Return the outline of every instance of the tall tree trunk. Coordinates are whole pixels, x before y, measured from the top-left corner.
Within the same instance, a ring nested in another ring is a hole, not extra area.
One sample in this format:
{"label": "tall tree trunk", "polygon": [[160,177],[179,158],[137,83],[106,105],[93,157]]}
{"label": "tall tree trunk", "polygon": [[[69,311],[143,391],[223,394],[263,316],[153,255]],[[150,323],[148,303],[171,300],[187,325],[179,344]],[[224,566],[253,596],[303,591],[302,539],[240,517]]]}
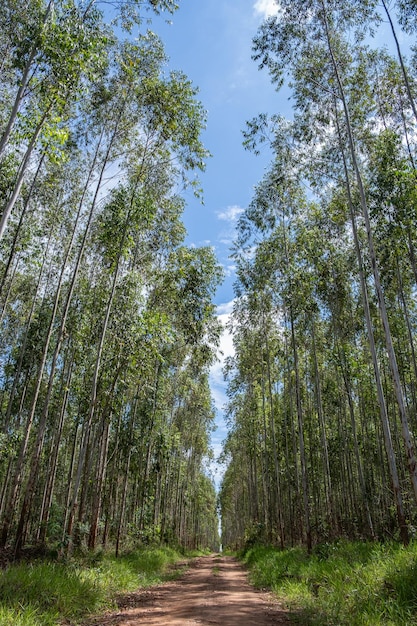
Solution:
{"label": "tall tree trunk", "polygon": [[[368,292],[364,273],[362,257],[357,229],[349,176],[341,135],[336,102],[334,104],[335,115],[345,176],[346,190],[358,265],[362,297],[369,343],[374,371],[377,393],[384,436],[385,446],[389,464],[399,527],[402,540],[405,546],[409,541],[408,529],[405,517],[396,461],[392,441],[385,399],[381,379],[368,298]],[[357,177],[361,184],[361,198],[365,203],[365,209],[367,213],[367,206],[354,148],[352,131],[348,123],[349,143],[354,160]],[[329,32],[328,34],[329,47],[332,57],[335,71],[338,76],[338,70],[331,46]],[[346,102],[343,98],[346,122],[349,123],[349,114]],[[343,94],[342,85],[339,76],[338,83]],[[376,269],[376,262],[373,256],[372,266]],[[370,230],[366,229],[370,235]]]}
{"label": "tall tree trunk", "polygon": [[126,459],[126,463],[123,474],[122,500],[119,506],[119,512],[116,537],[115,554],[116,558],[119,556],[120,546],[125,516],[128,490],[130,465],[133,447],[131,441],[137,413],[138,405],[138,396],[136,396],[133,410],[129,425],[128,444],[128,451]]}
{"label": "tall tree trunk", "polygon": [[[10,491],[4,507],[3,522],[0,540],[0,547],[5,547],[9,534],[11,524],[13,520],[16,505],[22,481],[25,460],[34,418],[34,412],[31,411],[26,421],[24,435],[19,448],[19,453],[15,465]],[[27,323],[20,354],[17,370],[15,374],[13,385],[6,412],[6,422],[9,422],[13,406],[13,402],[20,376],[27,342],[30,328],[29,325],[34,313],[34,308],[36,301],[36,294],[40,285],[52,235],[51,233],[46,248],[38,280],[37,289],[33,300],[28,323]],[[18,414],[20,417],[24,396],[22,393],[21,405]]]}
{"label": "tall tree trunk", "polygon": [[[55,375],[56,367],[64,335],[65,327],[76,280],[85,248],[87,236],[90,229],[95,202],[93,202],[86,225],[83,240],[78,255],[69,290],[67,294],[55,349],[49,374],[48,387],[39,423],[36,443],[32,458],[31,466],[28,483],[26,489],[16,536],[15,551],[18,555],[24,542],[23,531],[31,506],[38,474],[39,463],[42,450],[44,436],[48,421],[49,409]],[[32,419],[36,409],[46,358],[56,319],[63,281],[67,270],[68,261],[73,248],[84,198],[95,167],[97,157],[100,146],[99,141],[78,208],[70,238],[61,267],[61,271],[56,291],[53,309],[46,339],[42,364],[37,380],[32,402],[31,413]],[[96,191],[96,198],[101,185],[102,176],[99,176]],[[104,174],[104,168],[107,163],[106,158],[100,174]]]}
{"label": "tall tree trunk", "polygon": [[103,489],[105,485],[106,471],[108,459],[108,454],[111,418],[111,402],[114,396],[114,391],[121,372],[126,366],[125,362],[121,361],[114,375],[112,384],[108,394],[108,401],[103,411],[100,443],[98,454],[95,488],[93,493],[92,510],[90,520],[90,530],[88,542],[89,549],[95,549],[97,537],[100,514],[102,506],[103,494]]}
{"label": "tall tree trunk", "polygon": [[283,507],[280,469],[275,428],[275,420],[273,400],[273,395],[271,369],[271,363],[268,333],[265,331],[266,362],[268,385],[268,390],[270,414],[270,427],[272,440],[276,491],[276,511],[279,527],[281,549],[284,549],[285,545],[285,530],[282,511]]}
{"label": "tall tree trunk", "polygon": [[320,431],[322,452],[323,456],[323,466],[325,495],[328,521],[330,528],[336,528],[337,524],[334,511],[331,474],[326,431],[324,418],[322,398],[320,375],[317,355],[315,333],[315,323],[313,319],[311,327],[312,329],[312,345],[315,383],[317,403],[317,410],[319,418]]}
{"label": "tall tree trunk", "polygon": [[74,517],[84,464],[86,457],[88,443],[90,435],[90,431],[95,411],[97,399],[97,387],[102,355],[115,293],[120,265],[120,256],[113,278],[112,286],[106,309],[105,316],[98,346],[93,376],[90,400],[87,418],[85,424],[84,435],[79,455],[77,470],[70,507],[68,523],[68,534],[70,536]]}
{"label": "tall tree trunk", "polygon": [[[39,421],[37,435],[31,462],[29,477],[26,487],[15,539],[15,554],[19,554],[24,542],[24,530],[31,507],[38,475],[39,466],[47,423],[49,403],[51,395],[51,387],[46,401]],[[32,423],[34,418],[44,373],[50,343],[54,329],[56,316],[60,300],[62,285],[67,267],[67,263],[72,247],[74,240],[76,228],[75,223],[70,241],[62,265],[54,300],[53,309],[51,315],[40,365],[31,404],[29,419]]]}
{"label": "tall tree trunk", "polygon": [[19,168],[15,185],[10,198],[7,202],[0,219],[0,241],[3,237],[10,217],[19,195],[30,160],[38,139],[46,119],[53,105],[52,101],[43,114],[31,139]]}
{"label": "tall tree trunk", "polygon": [[355,414],[349,375],[348,374],[344,356],[340,346],[338,343],[338,351],[340,367],[345,387],[348,403],[351,427],[352,431],[354,447],[354,451],[358,473],[360,487],[361,491],[362,501],[371,538],[376,539],[366,488],[362,461],[359,449]]}
{"label": "tall tree trunk", "polygon": [[[262,461],[262,468],[261,472],[262,478],[262,488],[263,500],[262,505],[263,521],[265,536],[269,543],[271,541],[271,526],[270,522],[272,509],[271,494],[272,496],[271,477],[269,467],[270,465],[268,449],[268,434],[266,410],[266,401],[265,380],[264,371],[262,372],[261,379],[262,401],[262,431],[263,447],[261,459]],[[263,355],[261,352],[261,357],[263,360]],[[262,370],[263,370],[263,362],[262,364]]]}
{"label": "tall tree trunk", "polygon": [[23,209],[20,216],[19,222],[16,228],[7,261],[0,284],[0,296],[3,292],[4,286],[14,257],[17,243],[23,222],[26,215],[30,200],[31,200],[33,192],[35,188],[37,179],[41,170],[46,154],[45,150],[39,162],[28,192],[25,198]]}
{"label": "tall tree trunk", "polygon": [[349,149],[359,191],[362,211],[365,222],[370,258],[378,300],[380,314],[385,336],[387,350],[402,427],[402,434],[408,463],[408,467],[415,499],[417,503],[417,464],[412,440],[409,428],[405,403],[389,322],[383,291],[381,285],[370,220],[366,197],[356,153],[352,127],[350,120],[350,115],[338,66],[333,50],[324,0],[322,4],[328,46],[343,107],[346,126],[348,135]]}
{"label": "tall tree trunk", "polygon": [[294,319],[291,304],[289,310],[293,357],[294,361],[295,381],[296,400],[298,423],[298,432],[299,448],[301,467],[301,476],[304,516],[304,521],[306,537],[306,544],[308,553],[311,553],[312,547],[312,538],[310,516],[310,499],[308,473],[305,451],[304,430],[304,425],[303,412],[301,398],[301,385],[298,358],[298,352],[296,342],[294,323]]}
{"label": "tall tree trunk", "polygon": [[63,385],[65,389],[63,392],[63,399],[61,407],[59,420],[52,446],[50,461],[41,507],[39,531],[37,537],[38,541],[42,544],[46,543],[47,532],[56,477],[58,465],[58,456],[62,437],[66,411],[69,398],[69,393],[74,363],[71,361],[68,371],[67,379],[63,379]]}
{"label": "tall tree trunk", "polygon": [[8,429],[14,402],[16,392],[22,371],[22,368],[30,329],[37,301],[37,297],[41,283],[43,275],[52,235],[51,233],[48,241],[42,261],[42,264],[40,269],[37,283],[31,306],[19,352],[19,359],[16,367],[15,368],[13,383],[9,396],[4,423],[4,433]]}
{"label": "tall tree trunk", "polygon": [[91,551],[95,549],[102,501],[102,492],[105,478],[109,443],[110,421],[111,420],[104,417],[103,420],[101,442],[98,459],[98,465],[96,475],[95,489],[93,494],[92,511],[90,525],[90,531],[88,541],[88,547]]}

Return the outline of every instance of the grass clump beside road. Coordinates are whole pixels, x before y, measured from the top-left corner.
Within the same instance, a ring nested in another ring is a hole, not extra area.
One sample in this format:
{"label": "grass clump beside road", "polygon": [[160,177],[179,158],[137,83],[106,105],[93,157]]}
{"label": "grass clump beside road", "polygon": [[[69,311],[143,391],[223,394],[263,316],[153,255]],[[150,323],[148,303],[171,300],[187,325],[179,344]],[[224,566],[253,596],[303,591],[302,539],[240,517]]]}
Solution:
{"label": "grass clump beside road", "polygon": [[282,551],[271,547],[256,546],[248,550],[243,557],[250,570],[252,582],[257,586],[270,588],[282,602],[294,611],[294,621],[305,625],[324,626],[408,626],[417,625],[417,543],[413,542],[408,548],[392,543],[387,544],[341,541],[341,542],[317,545],[310,556],[301,547]]}
{"label": "grass clump beside road", "polygon": [[131,591],[160,582],[168,577],[168,566],[183,558],[179,553],[169,548],[146,548],[117,558],[105,553],[84,556],[64,563],[44,560],[9,565],[0,575],[0,626],[55,626],[65,619],[75,623],[87,615],[107,609],[115,605],[115,598],[117,594]]}

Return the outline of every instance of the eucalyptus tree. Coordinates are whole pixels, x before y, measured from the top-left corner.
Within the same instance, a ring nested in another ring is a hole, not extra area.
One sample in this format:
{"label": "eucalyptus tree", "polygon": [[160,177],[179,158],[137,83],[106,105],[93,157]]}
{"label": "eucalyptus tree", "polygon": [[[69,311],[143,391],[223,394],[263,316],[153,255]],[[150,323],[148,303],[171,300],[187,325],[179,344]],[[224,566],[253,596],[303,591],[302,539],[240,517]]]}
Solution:
{"label": "eucalyptus tree", "polygon": [[[203,169],[207,153],[199,139],[206,117],[192,84],[181,72],[164,73],[165,56],[161,42],[149,31],[129,43],[116,43],[114,33],[104,24],[98,2],[39,2],[26,9],[20,2],[6,2],[0,10],[0,18],[6,24],[13,6],[16,29],[5,29],[0,44],[5,53],[3,68],[8,81],[3,90],[2,186],[5,200],[4,227],[19,196],[23,202],[12,232],[2,239],[2,248],[12,250],[4,267],[4,340],[2,365],[8,376],[1,399],[7,415],[3,427],[16,438],[17,457],[11,453],[4,465],[1,516],[3,546],[13,535],[17,554],[28,539],[48,540],[51,525],[60,524],[62,541],[81,537],[88,527],[88,544],[93,549],[103,519],[105,540],[112,531],[111,517],[117,517],[117,546],[147,495],[156,495],[152,520],[155,530],[161,518],[167,528],[173,516],[181,520],[178,540],[199,542],[201,519],[206,505],[214,510],[212,489],[203,507],[202,488],[213,411],[208,396],[207,369],[213,358],[219,330],[211,300],[221,274],[211,250],[191,251],[180,245],[186,232],[180,218],[184,206],[177,190],[190,184],[198,194],[197,171]],[[147,2],[116,2],[113,13],[124,29],[142,28],[146,11],[175,11],[174,1]],[[43,248],[50,241],[29,282],[37,285],[35,294],[23,303],[18,340],[9,332],[11,318],[17,314],[20,284],[36,246]],[[184,385],[195,386],[195,399],[179,411],[175,404],[184,402],[174,384],[189,367]],[[159,461],[159,437],[178,458],[178,465]],[[30,24],[34,35],[26,50],[17,33]],[[188,415],[181,429],[167,419],[167,411]],[[114,482],[108,474],[108,468],[126,470],[126,480]],[[150,471],[158,462],[165,472],[154,481]],[[31,128],[30,110],[39,114],[38,127]],[[190,494],[189,507],[181,504],[186,490]],[[150,388],[154,399],[145,411]],[[135,462],[134,445],[142,450]],[[29,165],[39,162],[31,177]],[[96,491],[91,488],[91,475],[96,479]],[[37,230],[28,227],[38,220]],[[175,497],[166,489],[174,487]]]}
{"label": "eucalyptus tree", "polygon": [[[325,215],[329,207],[307,203],[297,184],[294,170],[283,170],[279,161],[258,186],[253,200],[239,221],[236,254],[239,276],[238,299],[233,316],[236,356],[228,368],[230,404],[228,409],[232,425],[227,446],[231,459],[228,471],[227,489],[231,489],[232,464],[243,468],[246,483],[244,531],[230,530],[231,520],[224,515],[224,535],[240,534],[232,540],[242,541],[244,537],[278,539],[281,544],[300,540],[303,534],[309,548],[314,540],[337,535],[339,527],[353,535],[354,505],[347,496],[346,480],[339,468],[342,459],[352,493],[357,487],[355,476],[357,471],[366,527],[360,525],[359,532],[375,536],[357,432],[357,419],[354,406],[350,405],[350,433],[343,415],[335,411],[335,406],[346,404],[337,354],[345,355],[340,336],[347,320],[340,320],[344,308],[352,304],[349,289],[351,255],[346,232],[342,248],[341,229],[328,224]],[[338,278],[342,278],[336,302],[331,291]],[[355,453],[353,462],[346,440],[351,436]],[[341,391],[329,390],[333,379],[339,380]],[[240,494],[243,487],[240,479],[234,486]],[[345,371],[346,385],[352,385],[351,376]],[[297,507],[304,501],[303,517]],[[237,449],[230,444],[236,438]],[[279,509],[274,512],[274,499]]]}
{"label": "eucalyptus tree", "polygon": [[[376,537],[364,469],[364,460],[360,450],[358,419],[352,389],[356,384],[351,365],[353,349],[356,359],[364,359],[355,348],[355,333],[358,327],[352,327],[352,322],[358,323],[352,313],[358,297],[357,272],[353,251],[350,244],[350,234],[345,225],[343,217],[346,207],[343,189],[335,188],[328,192],[329,198],[323,198],[320,205],[312,205],[304,220],[299,226],[297,237],[297,245],[301,250],[309,272],[313,274],[314,292],[320,312],[318,324],[313,321],[311,329],[312,339],[311,344],[313,375],[315,381],[317,410],[320,424],[324,479],[327,483],[327,502],[330,524],[337,532],[337,522],[334,515],[333,492],[335,468],[330,466],[328,445],[324,420],[324,409],[327,409],[327,419],[332,415],[331,398],[335,391],[329,392],[330,380],[340,380],[341,374],[346,394],[340,393],[340,402],[348,403],[351,435],[356,465],[354,469],[357,473],[365,519],[364,528],[368,527],[369,536]],[[327,348],[322,344],[318,352],[316,342],[316,328],[323,329],[325,336],[321,339],[327,343]],[[322,397],[320,386],[326,384],[328,397]],[[322,373],[318,371],[319,358],[323,363]],[[329,431],[329,436],[331,443],[336,433]],[[336,416],[331,416],[332,423]]]}
{"label": "eucalyptus tree", "polygon": [[415,348],[415,328],[413,323],[415,306],[413,292],[416,283],[415,264],[415,226],[416,222],[415,171],[401,143],[401,138],[389,129],[380,135],[369,155],[369,184],[370,210],[374,225],[376,246],[380,257],[381,279],[384,289],[390,300],[390,313],[395,330],[395,337],[399,350],[401,367],[400,372],[410,413],[410,418],[414,424],[415,390],[417,375]]}
{"label": "eucalyptus tree", "polygon": [[[415,458],[413,444],[409,429],[407,412],[384,294],[376,255],[367,194],[364,181],[365,177],[358,125],[369,114],[370,100],[367,109],[358,110],[357,101],[358,91],[351,87],[351,76],[356,76],[359,66],[361,47],[348,48],[342,34],[352,30],[359,41],[364,34],[363,25],[369,26],[373,8],[369,3],[353,3],[344,4],[319,1],[310,3],[308,12],[296,3],[282,3],[278,17],[271,19],[264,25],[255,41],[255,58],[270,69],[274,81],[281,85],[286,72],[291,74],[295,91],[296,106],[304,136],[312,136],[300,114],[316,112],[318,119],[322,108],[318,108],[319,98],[333,100],[333,127],[338,128],[340,150],[339,154],[345,162],[345,176],[348,195],[353,183],[357,191],[367,237],[369,261],[372,271],[390,366],[398,407],[411,482],[416,495],[417,482]],[[390,458],[395,492],[398,493],[393,456],[390,446],[388,425],[383,396],[380,392],[381,415],[383,419],[387,452]],[[374,353],[374,341],[370,333],[370,345]],[[399,511],[400,526],[404,528],[403,517]],[[375,373],[378,379],[377,362],[374,357]],[[332,131],[330,118],[326,126]],[[401,511],[401,504],[398,500],[397,505]]]}
{"label": "eucalyptus tree", "polygon": [[[40,275],[37,289],[27,320],[23,324],[24,332],[20,342],[16,347],[17,358],[13,384],[9,395],[5,418],[6,428],[14,411],[13,419],[24,431],[19,448],[9,491],[3,527],[4,541],[7,539],[8,529],[20,487],[23,469],[35,415],[35,409],[40,390],[43,371],[46,363],[49,344],[52,332],[53,315],[49,318],[49,306],[56,310],[59,300],[59,291],[53,296],[55,285],[54,276],[59,262],[58,257],[62,243],[67,241],[67,224],[63,218],[66,207],[66,200],[71,192],[71,183],[67,186],[57,178],[53,181],[50,179],[48,193],[45,186],[39,200],[43,209],[38,224],[42,224],[39,246],[43,247],[45,240],[54,243],[46,247],[45,253],[54,251],[48,260],[48,271],[46,276]],[[30,394],[26,394],[25,389],[21,389],[21,396],[16,410],[16,394],[19,389],[24,365],[32,358],[31,370],[35,377],[32,381],[29,377]],[[31,341],[36,341],[36,350],[30,358],[27,350]],[[42,330],[38,327],[39,322],[36,318],[42,318]],[[37,248],[32,242],[31,252]],[[46,240],[44,229],[49,233]],[[26,264],[26,271],[30,267]]]}
{"label": "eucalyptus tree", "polygon": [[[194,90],[184,77],[176,74],[164,83],[151,76],[144,86],[140,85],[139,97],[144,96],[144,116],[139,118],[140,125],[138,139],[143,139],[137,149],[139,161],[127,163],[127,171],[132,181],[130,190],[120,190],[119,197],[115,196],[107,219],[103,223],[106,240],[103,244],[105,248],[105,263],[110,264],[113,274],[95,363],[89,412],[85,425],[84,441],[80,453],[71,506],[74,511],[83,468],[91,425],[97,400],[97,384],[106,334],[112,311],[115,292],[124,257],[130,255],[130,265],[141,266],[152,260],[152,256],[158,255],[158,247],[179,243],[170,237],[167,242],[164,238],[170,232],[165,228],[159,232],[155,228],[168,219],[170,207],[175,207],[175,203],[168,203],[169,194],[178,174],[204,165],[202,160],[206,153],[198,137],[204,118],[203,110],[199,104],[193,102]],[[117,227],[120,234],[120,241],[114,240],[113,235]],[[68,529],[71,530],[73,513],[69,514]],[[178,214],[174,212],[174,219],[178,219]],[[175,110],[171,108],[175,100]],[[135,137],[129,136],[132,143]],[[155,217],[159,219],[154,226]],[[170,165],[174,158],[174,166]]]}
{"label": "eucalyptus tree", "polygon": [[153,282],[147,303],[148,319],[156,321],[146,334],[154,339],[154,352],[150,354],[149,383],[141,377],[139,382],[144,394],[137,407],[136,423],[131,422],[132,435],[139,437],[135,457],[131,459],[132,483],[124,485],[125,520],[143,537],[151,537],[188,544],[192,533],[187,521],[192,514],[196,523],[202,523],[194,507],[199,500],[194,490],[200,480],[208,452],[208,435],[212,427],[213,411],[208,391],[207,370],[214,358],[214,347],[217,343],[219,330],[210,297],[220,276],[220,270],[211,251],[182,248],[169,252],[169,257],[160,270],[159,279]]}
{"label": "eucalyptus tree", "polygon": [[[255,458],[262,458],[262,448],[258,447],[266,432],[262,425],[262,404],[255,401],[242,411],[243,388],[238,386],[243,375],[242,356],[252,343],[246,330],[260,323],[262,307],[268,309],[270,300],[281,314],[273,320],[282,333],[277,342],[284,344],[285,363],[294,376],[285,378],[285,367],[273,371],[277,387],[274,393],[274,406],[284,406],[293,395],[298,416],[302,418],[297,425],[299,433],[305,431],[305,464],[301,463],[303,452],[299,451],[300,479],[306,467],[314,504],[310,512],[316,537],[323,537],[323,533],[356,532],[372,537],[390,527],[388,502],[384,511],[373,508],[377,493],[386,493],[383,462],[380,456],[376,469],[369,462],[361,439],[366,436],[368,453],[375,455],[379,440],[369,437],[370,421],[363,418],[364,401],[369,402],[367,410],[375,414],[375,392],[370,388],[370,403],[365,397],[364,381],[356,363],[361,360],[365,372],[369,372],[369,358],[357,338],[362,323],[357,312],[361,286],[368,295],[369,267],[362,262],[362,230],[356,235],[360,253],[355,264],[347,211],[357,214],[357,195],[346,196],[344,172],[333,165],[331,172],[334,183],[323,188],[317,203],[306,202],[299,190],[299,183],[315,176],[326,183],[326,150],[331,150],[331,141],[322,145],[321,161],[310,163],[308,152],[301,156],[304,147],[298,126],[276,119],[272,135],[275,161],[270,171],[256,190],[254,199],[240,220],[235,248],[239,278],[236,292],[242,307],[252,311],[253,318],[234,315],[238,330],[235,362],[237,370],[229,385],[232,400],[229,406],[231,419],[236,423],[229,437],[237,436],[241,446],[239,453],[228,443],[231,460],[227,476],[227,490],[233,489],[234,463],[247,468],[250,457],[242,443],[242,424],[255,426],[249,435]],[[231,530],[231,518],[224,516],[225,536],[238,532],[240,542],[253,522],[259,523],[259,512],[268,500],[262,501],[263,486],[257,477],[255,483],[261,488],[253,490],[254,481],[249,471],[246,485],[244,530]],[[264,376],[267,369],[258,365],[260,357],[269,362],[262,348],[266,332],[255,343],[256,347],[250,357],[253,381]],[[280,489],[286,537],[300,537],[299,529],[294,529],[293,522],[298,512],[290,517],[285,483]],[[371,300],[369,308],[371,330],[376,329],[379,354],[381,330]],[[262,119],[252,122],[246,145],[254,144],[254,132],[264,132]],[[286,442],[284,414],[276,413],[278,436]],[[288,448],[280,460],[289,476],[291,465]],[[381,368],[381,393],[391,393],[385,386],[385,364]],[[355,521],[359,497],[363,508],[363,521]],[[295,344],[299,358],[298,394],[294,350]],[[396,440],[390,443],[394,461],[398,448]],[[242,494],[242,478],[235,483],[236,490]],[[305,419],[303,403],[308,406],[306,413],[318,419]],[[257,476],[269,471],[262,464]],[[402,536],[406,541],[406,526],[401,527]],[[268,444],[275,448],[271,431]],[[279,485],[271,473],[270,484]],[[402,506],[400,522],[404,522],[405,512]],[[256,498],[256,507],[246,502]],[[347,443],[352,440],[353,457]],[[321,393],[321,385],[326,385],[326,394]],[[322,496],[326,505],[325,516],[321,500]],[[296,342],[290,326],[297,331]],[[274,359],[280,350],[274,346]],[[363,263],[359,273],[356,264]],[[321,526],[324,518],[328,528]]]}
{"label": "eucalyptus tree", "polygon": [[[289,329],[282,329],[281,333],[289,330],[293,364],[296,374],[295,394],[298,420],[298,431],[299,461],[301,465],[302,500],[307,544],[311,548],[309,485],[305,448],[304,421],[301,393],[300,372],[295,332],[297,297],[295,293],[285,293],[285,286],[295,268],[294,262],[288,255],[291,244],[291,214],[303,205],[302,194],[297,195],[296,184],[289,179],[285,184],[280,177],[271,177],[258,186],[255,198],[239,222],[236,255],[239,279],[238,294],[242,299],[240,315],[236,309],[236,321],[243,326],[236,344],[238,374],[231,388],[240,380],[243,384],[242,391],[247,398],[248,424],[252,429],[252,435],[248,440],[250,446],[259,436],[264,445],[260,452],[261,464],[258,471],[255,452],[253,470],[255,475],[262,476],[260,493],[262,497],[256,506],[252,520],[263,525],[267,536],[277,531],[274,524],[278,524],[281,546],[286,538],[282,513],[283,504],[280,476],[280,462],[276,438],[277,418],[273,397],[273,376],[281,376],[281,372],[271,372],[272,363],[275,358],[270,349],[271,336],[267,326],[282,326],[279,317],[288,314],[291,322]],[[270,529],[270,511],[275,508],[272,525]],[[273,310],[279,312],[275,322]],[[256,231],[260,234],[261,240],[257,241]],[[258,478],[252,482],[257,489]],[[241,318],[246,307],[248,313]],[[257,490],[253,495],[258,501]],[[270,498],[275,504],[271,507]],[[230,407],[233,413],[233,401]]]}
{"label": "eucalyptus tree", "polygon": [[[298,540],[301,532],[292,525],[297,513],[288,516],[291,489],[308,495],[303,517],[308,530],[310,517],[317,538],[327,532],[358,532],[373,537],[393,526],[387,497],[386,459],[388,464],[401,539],[408,543],[407,517],[413,516],[408,500],[403,501],[404,464],[399,462],[398,421],[399,414],[411,485],[415,495],[416,481],[413,441],[407,422],[415,413],[414,289],[414,190],[415,186],[413,96],[414,88],[400,50],[399,64],[385,51],[372,50],[363,41],[381,20],[376,3],[281,2],[276,15],[265,22],[254,41],[254,58],[268,69],[279,88],[288,77],[293,92],[294,122],[273,115],[271,128],[266,114],[248,123],[244,145],[258,152],[262,141],[270,142],[274,163],[239,222],[235,252],[239,267],[238,302],[255,312],[255,301],[275,310],[274,322],[280,334],[273,353],[275,359],[273,403],[279,446],[271,429],[269,444],[282,455],[277,460],[289,471],[291,466],[286,424],[293,430],[294,485],[280,489],[286,537]],[[232,542],[245,540],[245,532],[259,513],[248,508],[247,500],[253,498],[250,476],[245,486],[235,473],[235,463],[248,467],[244,449],[238,451],[232,444],[246,420],[256,424],[252,436],[255,450],[267,431],[256,421],[266,406],[255,402],[243,413],[244,390],[238,386],[242,374],[240,358],[247,347],[243,335],[236,344],[235,373],[229,384],[232,400],[229,407],[233,427],[226,446],[231,459],[222,489],[223,529]],[[232,521],[229,510],[234,488],[244,501],[246,514],[238,528]],[[255,378],[263,373],[257,362],[264,353],[261,340],[251,359]],[[372,418],[378,401],[386,455],[383,459],[379,422]],[[314,202],[302,200],[298,186],[309,185]],[[294,447],[294,404],[298,419],[299,455]],[[397,3],[409,18],[414,16],[412,3]],[[384,506],[374,507],[378,497]],[[279,483],[270,475],[271,485]],[[281,226],[276,218],[281,210]]]}
{"label": "eucalyptus tree", "polygon": [[201,521],[198,511],[201,502],[200,483],[205,460],[209,455],[209,438],[214,416],[208,384],[207,366],[202,370],[202,363],[198,362],[191,365],[186,364],[174,374],[172,382],[170,414],[167,418],[165,428],[165,442],[169,446],[167,455],[159,445],[156,449],[159,466],[159,473],[155,496],[155,518],[156,526],[160,527],[161,537],[173,539],[182,545],[196,548],[199,540],[198,527]]}
{"label": "eucalyptus tree", "polygon": [[[174,227],[182,235],[182,230],[174,226],[167,228],[172,215],[174,220],[178,219],[177,203],[166,196],[172,186],[176,170],[170,171],[170,154],[168,144],[171,140],[172,150],[181,150],[176,162],[176,169],[180,166],[182,159],[186,170],[195,166],[194,159],[200,159],[204,153],[195,133],[188,133],[186,140],[181,133],[185,133],[187,98],[193,98],[193,92],[186,82],[181,83],[178,75],[170,83],[166,83],[165,92],[168,98],[171,85],[177,97],[181,96],[181,90],[184,86],[182,103],[177,99],[177,113],[181,121],[170,136],[155,113],[164,114],[160,94],[153,103],[151,89],[146,90],[147,108],[144,121],[154,126],[141,128],[145,141],[137,150],[140,159],[135,165],[132,161],[126,164],[132,180],[130,189],[121,187],[114,191],[101,220],[99,243],[104,264],[110,268],[110,282],[102,329],[99,338],[93,376],[88,414],[83,426],[83,438],[77,464],[78,468],[74,482],[71,509],[74,510],[84,468],[94,415],[98,401],[97,390],[103,352],[105,346],[108,327],[111,322],[115,296],[126,269],[133,272],[140,267],[143,271],[158,255],[158,249],[178,243],[178,235],[174,234]],[[190,103],[190,123],[196,134],[201,108]],[[22,509],[21,520],[27,515],[28,507],[27,502]],[[73,513],[69,512],[68,529],[72,527]],[[43,413],[43,424],[46,425],[47,405]],[[34,492],[29,481],[26,494]],[[89,542],[93,548],[95,535],[94,531]],[[167,115],[167,123],[172,123],[172,116]],[[119,239],[114,238],[114,232],[119,232]],[[99,511],[98,504],[96,509],[96,524]],[[54,364],[58,357],[55,351]],[[32,471],[31,476],[35,476],[36,472]],[[53,381],[50,376],[50,388]],[[103,470],[106,463],[101,463]],[[158,230],[163,222],[164,227]]]}

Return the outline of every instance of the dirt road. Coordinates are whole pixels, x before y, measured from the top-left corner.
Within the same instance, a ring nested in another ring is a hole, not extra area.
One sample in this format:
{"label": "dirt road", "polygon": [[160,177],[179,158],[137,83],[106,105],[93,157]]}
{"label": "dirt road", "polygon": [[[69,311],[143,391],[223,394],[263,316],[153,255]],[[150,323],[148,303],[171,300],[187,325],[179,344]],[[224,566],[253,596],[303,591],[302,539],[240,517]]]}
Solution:
{"label": "dirt road", "polygon": [[200,557],[193,561],[190,568],[183,576],[175,581],[150,589],[140,591],[121,600],[121,607],[118,612],[90,622],[96,626],[192,626],[196,625],[203,626],[215,625],[228,626],[285,626],[290,623],[285,612],[268,594],[256,590],[248,583],[245,571],[234,558],[223,556]]}

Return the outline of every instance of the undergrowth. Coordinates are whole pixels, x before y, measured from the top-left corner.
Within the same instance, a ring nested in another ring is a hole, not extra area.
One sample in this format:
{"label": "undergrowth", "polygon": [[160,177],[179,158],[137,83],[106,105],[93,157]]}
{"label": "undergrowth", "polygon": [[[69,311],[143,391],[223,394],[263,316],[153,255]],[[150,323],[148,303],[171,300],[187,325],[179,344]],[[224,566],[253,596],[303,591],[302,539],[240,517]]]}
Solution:
{"label": "undergrowth", "polygon": [[115,606],[115,595],[153,585],[172,576],[167,567],[180,559],[184,556],[169,548],[147,548],[116,558],[110,554],[100,553],[80,556],[65,562],[44,561],[26,562],[10,565],[0,573],[0,626],[54,626],[66,620],[76,623],[85,616]]}
{"label": "undergrowth", "polygon": [[293,620],[304,625],[325,626],[407,626],[417,625],[417,543],[413,542],[408,548],[392,543],[341,542],[318,545],[310,556],[301,547],[281,551],[271,547],[256,546],[248,550],[243,558],[250,570],[252,582],[257,586],[270,588],[282,602],[293,610]]}

